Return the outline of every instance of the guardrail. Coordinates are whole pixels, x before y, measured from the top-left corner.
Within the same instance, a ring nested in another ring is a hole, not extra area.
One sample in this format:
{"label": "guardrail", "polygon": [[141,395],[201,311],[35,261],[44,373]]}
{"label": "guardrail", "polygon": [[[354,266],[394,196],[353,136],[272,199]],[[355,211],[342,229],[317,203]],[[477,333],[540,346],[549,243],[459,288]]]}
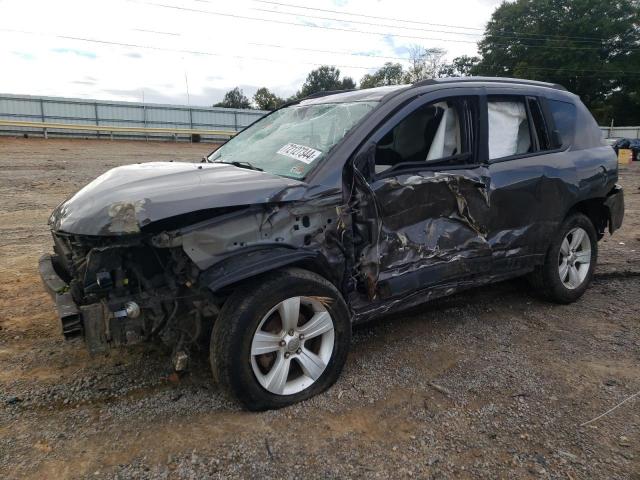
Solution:
{"label": "guardrail", "polygon": [[178,135],[205,135],[225,137],[229,138],[237,134],[238,132],[227,130],[209,130],[193,129],[158,127],[133,127],[113,126],[82,124],[73,124],[42,122],[28,122],[22,121],[0,120],[0,127],[14,127],[38,129],[43,129],[44,139],[48,138],[48,130],[74,130],[78,131],[103,132],[110,133],[110,138],[113,139],[113,133],[131,133],[154,134],[164,134],[173,136],[176,141]]}
{"label": "guardrail", "polygon": [[[73,127],[57,128],[47,128],[49,138],[56,136],[109,138],[111,131],[114,138],[133,138],[161,140],[171,140],[174,133],[178,140],[187,139],[189,135],[201,135],[200,140],[217,142],[229,137],[228,131],[239,132],[269,112],[260,110],[181,105],[177,105],[70,98],[4,94],[0,92],[0,120],[8,122],[28,122],[73,125]],[[20,134],[43,136],[43,125],[26,127],[13,125],[11,126],[0,125],[0,136]],[[120,127],[135,128],[131,130],[120,129]],[[106,129],[95,129],[94,127],[109,127]],[[82,129],[74,125],[83,125]],[[214,134],[202,134],[206,131]],[[89,125],[93,128],[83,128]]]}

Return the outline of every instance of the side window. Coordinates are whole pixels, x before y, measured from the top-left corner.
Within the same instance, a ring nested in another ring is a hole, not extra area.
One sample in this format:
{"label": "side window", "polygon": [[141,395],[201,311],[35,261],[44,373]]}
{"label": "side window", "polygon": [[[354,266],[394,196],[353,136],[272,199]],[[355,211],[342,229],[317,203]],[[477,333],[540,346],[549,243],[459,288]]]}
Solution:
{"label": "side window", "polygon": [[489,159],[496,159],[533,152],[534,148],[529,127],[529,122],[524,97],[516,97],[488,96],[488,105]]}
{"label": "side window", "polygon": [[567,146],[571,143],[573,138],[576,118],[576,108],[573,104],[566,102],[548,99],[547,102],[553,121],[555,129],[552,138],[553,148],[557,148]]}
{"label": "side window", "polygon": [[465,119],[469,118],[465,110],[469,108],[470,99],[463,97],[458,97],[440,101],[420,107],[408,115],[387,133],[378,143],[376,147],[376,174],[401,164],[413,164],[423,162],[427,163],[439,161],[469,152],[469,142],[465,140]]}

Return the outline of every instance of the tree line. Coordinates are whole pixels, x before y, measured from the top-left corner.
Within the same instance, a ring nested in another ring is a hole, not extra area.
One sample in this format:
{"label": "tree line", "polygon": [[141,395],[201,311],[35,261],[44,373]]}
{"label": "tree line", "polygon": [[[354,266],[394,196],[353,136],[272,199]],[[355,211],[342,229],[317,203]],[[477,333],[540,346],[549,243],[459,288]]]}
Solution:
{"label": "tree line", "polygon": [[[259,88],[253,96],[253,102],[258,109],[265,110],[274,110],[285,104],[308,96],[321,91],[344,90],[356,89],[356,84],[352,78],[348,77],[339,78],[341,73],[339,69],[333,66],[324,65],[311,71],[308,75],[300,90],[290,97],[285,99],[278,96],[265,87]],[[222,102],[212,105],[215,107],[238,108],[252,108],[252,103],[238,86],[226,93]]]}
{"label": "tree line", "polygon": [[[410,66],[406,69],[399,63],[387,62],[373,74],[366,74],[360,79],[359,88],[364,89],[373,87],[414,83],[421,80],[436,77],[469,75],[470,67],[479,61],[479,57],[457,57],[450,64],[444,61],[446,50],[437,48],[425,48],[414,44],[410,49]],[[222,101],[213,107],[239,108],[255,108],[263,110],[274,110],[287,103],[304,98],[319,92],[339,90],[351,90],[357,87],[356,83],[352,78],[347,76],[341,77],[340,69],[334,66],[324,65],[311,71],[300,89],[293,95],[287,98],[280,97],[265,87],[259,88],[250,100],[238,86],[226,93]]]}
{"label": "tree line", "polygon": [[[415,45],[410,47],[407,68],[399,63],[387,62],[374,72],[364,75],[359,82],[359,88],[364,88],[411,83],[430,78],[476,75],[514,77],[558,83],[580,96],[601,124],[640,125],[640,0],[618,0],[607,2],[600,0],[517,0],[509,3],[504,2],[496,8],[478,45],[479,56],[461,56],[446,62],[446,50]],[[339,69],[334,66],[324,65],[311,71],[300,89],[291,98],[281,98],[265,87],[259,89],[250,101],[238,86],[225,94],[224,100],[214,106],[236,108],[249,108],[253,106],[265,110],[273,110],[289,102],[323,91],[354,89],[357,83],[350,77],[342,77]]]}

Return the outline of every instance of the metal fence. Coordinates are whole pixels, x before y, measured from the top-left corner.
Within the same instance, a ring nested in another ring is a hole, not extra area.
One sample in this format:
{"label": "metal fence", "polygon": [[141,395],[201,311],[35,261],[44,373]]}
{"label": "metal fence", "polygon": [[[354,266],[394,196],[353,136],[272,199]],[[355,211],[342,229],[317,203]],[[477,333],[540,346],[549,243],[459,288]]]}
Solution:
{"label": "metal fence", "polygon": [[[159,139],[216,141],[230,136],[216,134],[211,131],[238,132],[269,112],[259,110],[195,107],[191,106],[91,100],[57,97],[46,97],[23,95],[0,94],[0,122],[35,122],[47,124],[66,124],[67,128],[43,128],[31,126],[19,126],[0,123],[0,135],[44,135],[99,138],[108,137],[143,139],[147,138]],[[600,127],[605,138],[640,138],[640,126],[620,127]],[[78,130],[70,129],[68,125],[79,125]],[[99,130],[93,131],[86,126],[98,126]],[[208,132],[195,134],[187,130]],[[174,129],[174,133],[159,130]],[[115,131],[110,131],[107,127],[116,127]]]}
{"label": "metal fence", "polygon": [[613,138],[621,138],[636,139],[640,138],[640,126],[624,126],[620,127],[600,127],[603,133],[604,138],[608,139]]}
{"label": "metal fence", "polygon": [[[144,129],[173,129],[184,132],[188,130],[199,131],[225,131],[238,132],[269,112],[257,110],[197,107],[191,106],[75,99],[71,98],[0,94],[0,120],[11,122],[31,122],[79,125],[79,130],[47,128],[47,134],[51,136],[140,138],[215,141],[223,136],[212,134],[196,134],[195,138],[192,133],[169,134],[165,132],[149,132]],[[0,135],[44,135],[43,128],[4,125],[0,125]],[[95,126],[102,127],[130,127],[124,131],[115,131],[111,132],[104,128],[94,132],[84,126]]]}

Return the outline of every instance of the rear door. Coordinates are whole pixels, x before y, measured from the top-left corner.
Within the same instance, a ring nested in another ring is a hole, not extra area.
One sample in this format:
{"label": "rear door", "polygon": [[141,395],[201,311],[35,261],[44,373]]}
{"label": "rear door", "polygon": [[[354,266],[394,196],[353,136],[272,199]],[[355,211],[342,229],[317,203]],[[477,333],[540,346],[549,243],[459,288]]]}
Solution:
{"label": "rear door", "polygon": [[494,93],[490,91],[487,97],[488,119],[488,141],[489,175],[491,179],[489,198],[491,209],[488,238],[493,254],[493,273],[525,271],[540,261],[558,224],[566,210],[567,185],[565,179],[573,176],[573,164],[565,160],[562,145],[554,144],[552,137],[553,129],[544,113],[546,101],[542,97],[514,92]]}
{"label": "rear door", "polygon": [[491,249],[485,237],[489,227],[488,176],[487,165],[481,163],[480,139],[485,133],[481,123],[482,102],[481,89],[459,88],[425,95],[412,101],[377,129],[356,158],[357,177],[354,184],[360,198],[354,217],[359,270],[371,299],[396,297],[425,288],[487,273],[490,269]]}

